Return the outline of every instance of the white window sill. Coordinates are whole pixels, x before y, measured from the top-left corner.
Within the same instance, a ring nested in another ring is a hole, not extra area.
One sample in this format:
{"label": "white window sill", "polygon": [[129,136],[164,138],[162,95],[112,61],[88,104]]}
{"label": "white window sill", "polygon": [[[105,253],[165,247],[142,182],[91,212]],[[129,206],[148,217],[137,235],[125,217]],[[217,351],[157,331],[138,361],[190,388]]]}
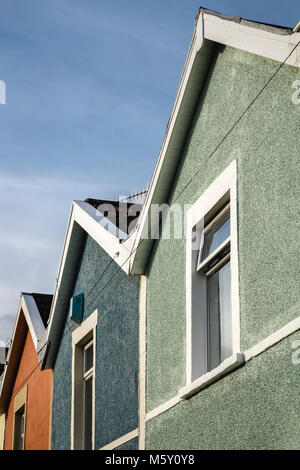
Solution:
{"label": "white window sill", "polygon": [[218,380],[225,375],[236,369],[242,365],[245,361],[245,355],[242,353],[235,353],[225,360],[217,367],[211,371],[205,374],[190,384],[184,387],[179,390],[179,395],[180,399],[186,399],[190,397],[208,386],[212,383]]}

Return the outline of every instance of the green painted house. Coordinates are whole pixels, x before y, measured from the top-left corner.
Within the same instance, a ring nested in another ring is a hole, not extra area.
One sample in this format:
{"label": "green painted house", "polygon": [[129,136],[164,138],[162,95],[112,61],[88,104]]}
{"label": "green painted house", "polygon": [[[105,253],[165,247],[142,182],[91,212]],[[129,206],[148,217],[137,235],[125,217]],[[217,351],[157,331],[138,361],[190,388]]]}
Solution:
{"label": "green painted house", "polygon": [[[293,30],[224,16],[200,8],[174,106],[137,231],[130,272],[142,275],[140,302],[140,436],[140,448],[153,449],[295,449],[300,447],[300,378],[299,231],[300,81],[300,33],[297,27]],[[165,218],[167,236],[154,240],[147,237],[149,220],[155,225],[152,208],[156,204],[167,204],[175,221]],[[182,221],[186,236],[179,237],[178,227]]]}

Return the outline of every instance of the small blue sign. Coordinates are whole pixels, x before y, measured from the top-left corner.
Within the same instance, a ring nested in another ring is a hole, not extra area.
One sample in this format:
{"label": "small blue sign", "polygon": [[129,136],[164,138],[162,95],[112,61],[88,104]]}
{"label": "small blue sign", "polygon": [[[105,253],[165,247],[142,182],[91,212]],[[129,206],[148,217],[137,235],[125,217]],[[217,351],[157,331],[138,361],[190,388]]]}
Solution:
{"label": "small blue sign", "polygon": [[81,323],[83,318],[84,295],[83,293],[82,293],[71,298],[70,307],[70,318],[77,323]]}

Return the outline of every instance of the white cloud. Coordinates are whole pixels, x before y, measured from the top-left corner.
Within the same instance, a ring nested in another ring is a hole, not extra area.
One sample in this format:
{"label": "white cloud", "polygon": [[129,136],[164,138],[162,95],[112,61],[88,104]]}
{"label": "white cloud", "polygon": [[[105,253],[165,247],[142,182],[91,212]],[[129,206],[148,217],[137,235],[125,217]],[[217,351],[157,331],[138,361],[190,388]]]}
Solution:
{"label": "white cloud", "polygon": [[91,194],[106,195],[112,186],[93,184],[81,180],[58,178],[53,177],[45,178],[38,177],[24,178],[18,175],[2,174],[0,178],[0,211],[1,215],[0,232],[0,296],[1,300],[0,315],[0,339],[4,341],[11,336],[21,292],[31,292],[52,293],[54,287],[72,199],[83,199]]}

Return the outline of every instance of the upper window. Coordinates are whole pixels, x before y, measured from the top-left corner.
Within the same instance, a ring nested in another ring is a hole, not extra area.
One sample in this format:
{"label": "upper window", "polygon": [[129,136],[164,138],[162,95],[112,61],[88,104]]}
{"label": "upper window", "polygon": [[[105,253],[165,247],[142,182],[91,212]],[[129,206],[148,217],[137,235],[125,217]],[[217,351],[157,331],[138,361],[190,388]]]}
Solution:
{"label": "upper window", "polygon": [[187,240],[186,267],[187,307],[187,384],[191,383],[200,377],[216,368],[224,361],[235,353],[239,351],[239,314],[236,217],[236,162],[232,163],[211,185],[189,210],[187,214],[187,231],[190,235]]}
{"label": "upper window", "polygon": [[230,256],[230,203],[227,203],[204,227],[201,244],[199,250],[199,259],[197,270],[200,276],[199,282],[206,283],[206,299],[205,306],[207,318],[207,363],[206,368],[208,372],[216,367],[224,360],[232,354],[232,332],[231,309],[231,279]]}
{"label": "upper window", "polygon": [[230,202],[218,213],[204,228],[203,235],[204,236],[203,245],[199,251],[199,259],[198,270],[205,265],[210,267],[212,261],[221,250],[226,247],[230,244]]}

